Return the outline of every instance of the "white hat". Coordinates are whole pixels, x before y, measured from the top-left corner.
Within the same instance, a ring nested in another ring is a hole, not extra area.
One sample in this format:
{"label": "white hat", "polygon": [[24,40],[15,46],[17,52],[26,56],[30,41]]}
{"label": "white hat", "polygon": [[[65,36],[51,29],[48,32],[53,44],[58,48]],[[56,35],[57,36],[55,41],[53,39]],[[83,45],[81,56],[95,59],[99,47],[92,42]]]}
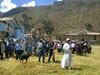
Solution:
{"label": "white hat", "polygon": [[67,37],[66,41],[70,41],[69,37],[68,39]]}

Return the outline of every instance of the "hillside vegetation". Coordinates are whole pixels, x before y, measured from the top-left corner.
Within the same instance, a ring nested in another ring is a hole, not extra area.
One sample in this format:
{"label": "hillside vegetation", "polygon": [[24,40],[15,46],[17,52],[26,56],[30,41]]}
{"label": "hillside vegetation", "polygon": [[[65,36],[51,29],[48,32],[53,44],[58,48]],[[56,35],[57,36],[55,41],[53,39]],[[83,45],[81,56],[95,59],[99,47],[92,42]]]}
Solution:
{"label": "hillside vegetation", "polygon": [[[22,20],[23,20],[22,15],[25,14],[32,17],[32,20],[30,20],[29,25],[28,24],[27,28],[30,24],[31,28],[34,27],[40,27],[42,26],[41,21],[43,19],[47,19],[52,21],[53,23],[54,29],[55,29],[54,33],[59,34],[75,33],[79,33],[92,32],[100,32],[100,0],[64,0],[61,2],[55,2],[54,5],[42,6],[38,7],[30,8],[18,14],[14,15],[14,14],[9,16],[15,16],[19,21]],[[87,27],[90,27],[85,24],[91,24],[91,29],[89,28]],[[17,11],[16,9],[15,11]],[[91,30],[88,30],[89,29]]]}

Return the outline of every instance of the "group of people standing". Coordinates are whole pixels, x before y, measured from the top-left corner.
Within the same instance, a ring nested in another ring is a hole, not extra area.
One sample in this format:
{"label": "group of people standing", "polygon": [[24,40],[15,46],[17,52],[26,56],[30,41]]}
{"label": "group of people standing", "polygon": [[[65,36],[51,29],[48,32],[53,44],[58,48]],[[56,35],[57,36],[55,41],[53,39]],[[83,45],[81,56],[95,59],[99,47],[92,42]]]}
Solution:
{"label": "group of people standing", "polygon": [[7,59],[14,56],[15,53],[16,57],[16,60],[25,52],[29,53],[30,51],[32,54],[32,49],[31,42],[28,42],[28,45],[26,46],[27,43],[23,40],[19,39],[16,40],[12,39],[5,39],[7,40],[2,39],[1,41],[0,39],[0,53],[1,59],[2,61],[5,53],[5,56]]}
{"label": "group of people standing", "polygon": [[[0,40],[0,52],[1,60],[3,60],[3,55],[5,51],[5,56],[8,60],[8,58],[13,56],[14,54],[13,55],[14,51],[16,55],[16,60],[18,60],[18,59],[22,54],[26,52],[27,54],[31,53],[31,55],[33,51],[34,51],[36,55],[36,52],[38,52],[38,59],[39,63],[41,61],[41,57],[43,57],[43,63],[45,63],[45,55],[47,55],[47,57],[49,53],[48,61],[49,64],[51,57],[52,59],[52,61],[55,62],[55,51],[57,48],[57,52],[61,52],[64,53],[63,58],[62,56],[61,66],[62,68],[66,68],[70,70],[71,69],[72,53],[74,54],[75,53],[81,55],[83,55],[83,50],[86,48],[88,51],[89,49],[88,53],[92,53],[91,52],[92,47],[88,44],[90,43],[82,42],[81,43],[77,41],[71,40],[68,38],[67,37],[66,41],[62,42],[58,41],[59,42],[48,41],[40,39],[37,43],[35,47],[34,45],[33,47],[34,41],[30,40],[19,40],[21,39],[17,40],[9,39],[5,40],[1,39],[3,40]],[[38,51],[36,51],[37,49]]]}
{"label": "group of people standing", "polygon": [[55,57],[54,52],[55,48],[54,43],[53,41],[46,41],[40,40],[38,43],[37,47],[38,49],[39,63],[42,55],[43,59],[43,64],[45,61],[45,52],[47,56],[49,51],[49,56],[48,61],[49,63],[52,56],[53,62],[55,62]]}
{"label": "group of people standing", "polygon": [[8,58],[13,56],[14,44],[12,39],[9,39],[5,41],[3,38],[1,41],[0,39],[0,52],[1,60],[3,60],[3,55],[5,51],[5,56],[8,60]]}

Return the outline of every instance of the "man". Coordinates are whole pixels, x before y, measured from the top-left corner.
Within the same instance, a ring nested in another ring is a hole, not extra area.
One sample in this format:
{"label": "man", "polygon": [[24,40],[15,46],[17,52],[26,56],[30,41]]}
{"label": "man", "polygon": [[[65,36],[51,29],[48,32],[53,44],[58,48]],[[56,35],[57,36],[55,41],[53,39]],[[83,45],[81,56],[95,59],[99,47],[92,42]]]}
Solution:
{"label": "man", "polygon": [[64,68],[66,68],[70,70],[71,68],[71,64],[72,54],[71,50],[70,39],[68,38],[67,37],[66,42],[63,47],[64,53],[61,63],[61,67]]}
{"label": "man", "polygon": [[75,41],[73,39],[71,44],[72,50],[73,55],[75,52]]}
{"label": "man", "polygon": [[22,46],[21,50],[21,54],[23,54],[25,51],[25,47],[24,40],[21,40],[21,46]]}
{"label": "man", "polygon": [[14,46],[14,40],[12,38],[9,43],[9,57],[12,57],[13,56]]}
{"label": "man", "polygon": [[41,58],[41,53],[43,56],[43,64],[44,62],[44,53],[42,53],[42,44],[43,46],[42,41],[41,39],[38,43],[38,51],[39,63]]}
{"label": "man", "polygon": [[6,41],[6,46],[5,55],[7,59],[9,58],[9,54],[10,48],[10,40],[9,37]]}
{"label": "man", "polygon": [[62,48],[61,44],[61,41],[59,41],[57,47],[58,52],[61,52],[61,46]]}
{"label": "man", "polygon": [[5,46],[3,41],[1,39],[0,42],[0,52],[1,60],[3,60],[3,53],[5,50]]}
{"label": "man", "polygon": [[18,40],[15,46],[16,54],[16,60],[18,60],[19,56],[20,58],[22,46],[20,42],[20,40]]}

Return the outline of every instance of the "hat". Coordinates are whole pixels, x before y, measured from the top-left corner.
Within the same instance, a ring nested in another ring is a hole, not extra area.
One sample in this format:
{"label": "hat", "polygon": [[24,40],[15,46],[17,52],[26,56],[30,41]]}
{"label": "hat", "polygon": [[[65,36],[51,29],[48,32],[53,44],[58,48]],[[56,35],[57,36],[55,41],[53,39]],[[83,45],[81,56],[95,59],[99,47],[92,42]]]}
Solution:
{"label": "hat", "polygon": [[70,41],[69,37],[68,39],[67,37],[66,41]]}

